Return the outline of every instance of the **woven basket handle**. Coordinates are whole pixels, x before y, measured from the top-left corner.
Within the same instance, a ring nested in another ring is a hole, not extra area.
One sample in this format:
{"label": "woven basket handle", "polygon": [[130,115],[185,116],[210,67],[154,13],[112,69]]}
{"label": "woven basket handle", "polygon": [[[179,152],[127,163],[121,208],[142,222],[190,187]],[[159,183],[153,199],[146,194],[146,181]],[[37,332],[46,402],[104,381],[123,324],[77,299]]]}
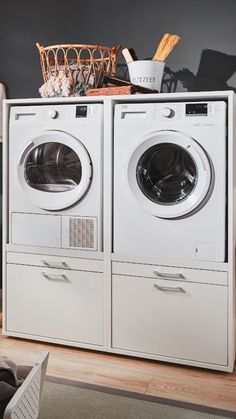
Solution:
{"label": "woven basket handle", "polygon": [[44,48],[44,46],[40,45],[37,41],[36,45],[40,53]]}

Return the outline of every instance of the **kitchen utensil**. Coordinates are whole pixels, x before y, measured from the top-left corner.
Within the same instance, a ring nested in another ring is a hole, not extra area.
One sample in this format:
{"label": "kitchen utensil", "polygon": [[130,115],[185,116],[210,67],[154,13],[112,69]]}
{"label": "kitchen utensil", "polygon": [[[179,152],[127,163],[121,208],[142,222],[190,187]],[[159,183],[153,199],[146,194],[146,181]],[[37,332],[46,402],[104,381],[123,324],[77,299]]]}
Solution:
{"label": "kitchen utensil", "polygon": [[125,59],[127,64],[130,62],[132,62],[134,60],[131,52],[128,48],[124,48],[122,51],[122,53]]}
{"label": "kitchen utensil", "polygon": [[157,48],[152,60],[155,61],[165,61],[168,56],[180,40],[181,39],[179,35],[166,33],[162,38]]}

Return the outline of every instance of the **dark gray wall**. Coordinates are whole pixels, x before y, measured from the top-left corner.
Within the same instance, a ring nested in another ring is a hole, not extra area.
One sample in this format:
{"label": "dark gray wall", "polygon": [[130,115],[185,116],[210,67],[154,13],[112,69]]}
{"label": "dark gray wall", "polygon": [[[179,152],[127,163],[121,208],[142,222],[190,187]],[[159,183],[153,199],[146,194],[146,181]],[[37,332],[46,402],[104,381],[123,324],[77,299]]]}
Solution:
{"label": "dark gray wall", "polygon": [[[140,59],[153,55],[156,46],[164,32],[180,34],[182,38],[181,42],[167,60],[167,65],[176,70],[187,68],[196,75],[202,50],[209,49],[232,55],[236,54],[236,0],[121,0],[117,1],[101,0],[71,0],[62,3],[58,0],[43,0],[39,1],[27,0],[4,0],[1,5],[0,44],[1,53],[0,80],[6,84],[9,97],[39,97],[38,88],[42,83],[38,52],[35,45],[37,41],[44,45],[63,43],[85,43],[100,44],[110,46],[120,44],[124,47],[133,47]],[[226,76],[217,74],[217,79],[222,84],[216,85],[210,83],[211,76],[219,65],[222,72],[228,64],[227,56],[217,54],[210,58],[210,66],[205,59],[206,65],[211,75],[207,74],[206,78],[210,89],[224,86],[222,82],[236,70],[236,58],[230,57],[230,68]],[[228,85],[236,87],[236,76],[229,80]],[[185,90],[179,82],[176,90]],[[195,86],[192,90],[203,88],[200,82],[200,86]],[[121,54],[118,61],[123,62]]]}

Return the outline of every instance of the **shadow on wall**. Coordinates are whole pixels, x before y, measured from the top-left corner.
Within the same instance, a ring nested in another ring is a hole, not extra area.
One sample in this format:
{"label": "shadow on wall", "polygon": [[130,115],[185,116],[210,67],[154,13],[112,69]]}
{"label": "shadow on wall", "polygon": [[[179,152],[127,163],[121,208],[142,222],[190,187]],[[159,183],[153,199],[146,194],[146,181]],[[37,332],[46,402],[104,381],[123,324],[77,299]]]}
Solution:
{"label": "shadow on wall", "polygon": [[180,80],[183,85],[183,87],[187,89],[187,91],[199,91],[226,90],[233,89],[236,93],[236,88],[228,85],[228,81],[236,71],[236,56],[230,55],[217,51],[207,49],[202,51],[198,70],[196,74],[192,73],[188,68],[184,68],[180,70],[175,73],[177,79]]}
{"label": "shadow on wall", "polygon": [[[179,80],[187,91],[202,91],[225,90],[234,90],[236,93],[236,88],[228,85],[228,81],[236,71],[236,56],[213,50],[207,49],[202,51],[199,66],[196,75],[187,68],[184,68],[175,72],[170,69],[172,68],[165,66],[161,92],[174,92],[178,90],[177,85]],[[127,79],[128,80],[129,78],[127,66],[122,64],[118,64],[117,68],[119,75]]]}

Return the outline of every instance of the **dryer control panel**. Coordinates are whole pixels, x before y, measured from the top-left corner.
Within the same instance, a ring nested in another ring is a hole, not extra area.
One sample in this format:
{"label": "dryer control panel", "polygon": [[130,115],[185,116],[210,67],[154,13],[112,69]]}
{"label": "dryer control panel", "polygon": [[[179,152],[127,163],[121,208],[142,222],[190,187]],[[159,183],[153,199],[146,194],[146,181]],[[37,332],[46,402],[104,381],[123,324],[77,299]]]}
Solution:
{"label": "dryer control panel", "polygon": [[76,108],[76,118],[86,118],[87,116],[87,109],[88,111],[87,107],[88,109],[87,105],[77,105]]}

